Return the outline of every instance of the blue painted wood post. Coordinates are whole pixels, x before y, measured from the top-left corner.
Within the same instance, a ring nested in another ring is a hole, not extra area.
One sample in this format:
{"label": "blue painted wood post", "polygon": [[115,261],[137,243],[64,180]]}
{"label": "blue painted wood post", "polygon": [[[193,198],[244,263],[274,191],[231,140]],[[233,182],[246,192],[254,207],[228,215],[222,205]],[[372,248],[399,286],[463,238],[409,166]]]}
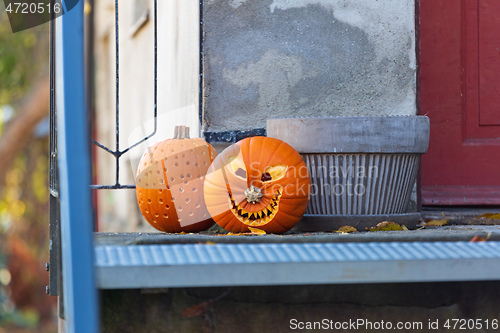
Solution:
{"label": "blue painted wood post", "polygon": [[94,271],[94,253],[92,233],[93,226],[90,185],[91,178],[89,141],[84,90],[85,86],[84,73],[84,18],[83,9],[84,1],[80,0],[74,8],[56,20],[56,91],[58,155],[60,190],[62,257],[63,286],[66,327],[66,332],[84,332],[95,333],[99,331],[99,313]]}

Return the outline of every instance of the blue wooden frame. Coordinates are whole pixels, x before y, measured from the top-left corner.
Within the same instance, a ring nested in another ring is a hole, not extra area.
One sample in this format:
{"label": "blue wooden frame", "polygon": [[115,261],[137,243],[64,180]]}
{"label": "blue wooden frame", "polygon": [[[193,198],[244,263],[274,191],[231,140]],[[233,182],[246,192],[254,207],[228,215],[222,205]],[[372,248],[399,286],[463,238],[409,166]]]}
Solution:
{"label": "blue wooden frame", "polygon": [[58,156],[60,190],[62,267],[66,332],[85,332],[94,333],[99,331],[99,315],[97,291],[95,281],[93,235],[93,226],[90,184],[91,176],[88,129],[85,98],[84,57],[84,1],[80,1],[73,9],[56,20],[56,92]]}

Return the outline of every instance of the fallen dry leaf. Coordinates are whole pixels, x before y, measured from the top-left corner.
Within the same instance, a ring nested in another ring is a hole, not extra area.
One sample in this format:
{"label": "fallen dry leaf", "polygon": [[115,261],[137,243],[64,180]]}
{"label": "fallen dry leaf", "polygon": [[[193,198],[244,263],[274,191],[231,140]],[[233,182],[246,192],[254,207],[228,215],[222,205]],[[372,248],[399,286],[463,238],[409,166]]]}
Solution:
{"label": "fallen dry leaf", "polygon": [[405,229],[400,225],[394,222],[386,221],[384,221],[379,223],[378,222],[377,226],[370,228],[365,228],[369,231],[395,231],[408,230],[407,228]]}
{"label": "fallen dry leaf", "polygon": [[256,228],[248,227],[248,228],[251,232],[251,234],[255,234],[260,235],[266,234],[267,233],[263,230]]}
{"label": "fallen dry leaf", "polygon": [[500,219],[500,213],[495,213],[497,214],[491,213],[486,213],[482,215],[477,218],[493,219]]}
{"label": "fallen dry leaf", "polygon": [[200,303],[185,309],[181,312],[181,316],[184,318],[190,318],[197,317],[205,313],[210,305],[211,301],[206,301],[201,303]]}
{"label": "fallen dry leaf", "polygon": [[336,231],[335,232],[339,233],[343,233],[358,232],[358,231],[355,227],[346,225],[341,227]]}
{"label": "fallen dry leaf", "polygon": [[476,236],[478,235],[474,236],[470,241],[471,242],[483,242],[487,241],[487,239],[480,236]]}
{"label": "fallen dry leaf", "polygon": [[426,226],[442,226],[447,224],[448,220],[449,219],[443,219],[441,220],[435,220],[425,221],[423,225]]}
{"label": "fallen dry leaf", "polygon": [[484,242],[489,240],[492,234],[490,231],[485,238],[477,235],[473,237],[470,241],[471,242]]}

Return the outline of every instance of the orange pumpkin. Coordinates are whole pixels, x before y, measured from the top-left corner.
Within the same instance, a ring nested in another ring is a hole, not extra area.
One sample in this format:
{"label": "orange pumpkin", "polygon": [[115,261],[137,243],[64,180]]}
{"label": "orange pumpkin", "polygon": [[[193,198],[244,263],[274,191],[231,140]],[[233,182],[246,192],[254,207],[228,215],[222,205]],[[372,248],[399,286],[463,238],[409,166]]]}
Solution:
{"label": "orange pumpkin", "polygon": [[205,202],[208,210],[217,224],[227,230],[233,232],[244,232],[249,231],[249,227],[263,230],[269,233],[282,233],[292,229],[304,214],[309,201],[310,185],[310,179],[307,167],[299,153],[286,143],[278,139],[265,137],[252,137],[240,141],[224,150],[213,162],[206,176],[204,186]]}
{"label": "orange pumpkin", "polygon": [[139,163],[136,176],[136,191],[138,203],[142,214],[149,224],[160,231],[171,232],[195,232],[205,230],[214,224],[206,208],[203,198],[203,184],[205,175],[212,161],[217,154],[213,147],[201,138],[189,139],[189,127],[176,127],[174,138],[157,143],[150,147],[144,154]]}

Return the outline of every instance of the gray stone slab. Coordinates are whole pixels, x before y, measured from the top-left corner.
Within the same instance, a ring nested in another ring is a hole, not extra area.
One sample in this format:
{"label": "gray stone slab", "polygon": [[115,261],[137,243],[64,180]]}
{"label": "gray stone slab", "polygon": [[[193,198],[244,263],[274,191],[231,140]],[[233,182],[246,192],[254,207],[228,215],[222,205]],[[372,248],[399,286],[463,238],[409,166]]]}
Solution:
{"label": "gray stone slab", "polygon": [[285,141],[301,153],[401,153],[423,154],[427,152],[429,141],[430,124],[428,116],[369,116],[367,117],[307,117],[297,118],[267,119],[267,135]]}

